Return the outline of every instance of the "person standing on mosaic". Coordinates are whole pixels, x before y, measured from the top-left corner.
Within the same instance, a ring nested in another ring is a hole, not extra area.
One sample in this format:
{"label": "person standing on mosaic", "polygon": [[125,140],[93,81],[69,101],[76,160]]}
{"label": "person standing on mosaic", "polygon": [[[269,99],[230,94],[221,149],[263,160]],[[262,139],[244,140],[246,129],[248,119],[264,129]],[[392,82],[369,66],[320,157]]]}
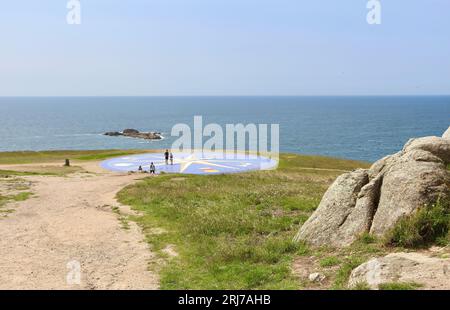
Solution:
{"label": "person standing on mosaic", "polygon": [[166,165],[168,165],[169,157],[169,152],[167,148],[164,154],[165,160]]}
{"label": "person standing on mosaic", "polygon": [[153,162],[151,162],[150,167],[150,174],[155,174],[156,170],[156,168]]}

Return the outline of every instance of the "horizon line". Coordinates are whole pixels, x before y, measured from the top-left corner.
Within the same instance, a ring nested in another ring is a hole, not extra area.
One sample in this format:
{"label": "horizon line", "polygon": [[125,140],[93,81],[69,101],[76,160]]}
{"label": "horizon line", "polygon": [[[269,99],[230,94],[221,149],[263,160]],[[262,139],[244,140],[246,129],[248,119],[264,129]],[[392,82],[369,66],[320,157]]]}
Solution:
{"label": "horizon line", "polygon": [[326,97],[449,97],[450,93],[448,94],[380,94],[375,94],[351,95],[347,94],[333,95],[287,95],[5,95],[7,96],[0,95],[0,98],[152,98],[150,97],[159,98],[184,98],[188,97],[197,98],[228,97],[232,98],[241,97],[257,97],[261,98],[268,97]]}

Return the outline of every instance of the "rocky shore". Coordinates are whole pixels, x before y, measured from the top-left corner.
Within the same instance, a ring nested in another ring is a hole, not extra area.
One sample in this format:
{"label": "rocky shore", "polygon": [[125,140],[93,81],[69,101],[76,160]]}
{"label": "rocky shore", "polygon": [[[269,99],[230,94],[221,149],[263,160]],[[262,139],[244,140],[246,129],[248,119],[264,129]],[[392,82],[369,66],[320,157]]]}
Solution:
{"label": "rocky shore", "polygon": [[103,135],[116,137],[118,136],[122,136],[136,138],[150,140],[159,140],[163,139],[161,133],[157,132],[139,132],[138,130],[134,129],[126,129],[121,132],[115,131],[103,133],[105,134]]}

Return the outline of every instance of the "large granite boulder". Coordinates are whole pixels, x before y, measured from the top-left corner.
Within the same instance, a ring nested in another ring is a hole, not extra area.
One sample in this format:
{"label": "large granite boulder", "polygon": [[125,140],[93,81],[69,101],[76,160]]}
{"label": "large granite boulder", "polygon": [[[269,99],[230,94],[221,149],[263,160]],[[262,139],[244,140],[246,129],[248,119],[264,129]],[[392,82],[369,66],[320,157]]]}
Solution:
{"label": "large granite boulder", "polygon": [[320,209],[312,215],[309,219],[301,228],[299,233],[296,237],[296,240],[303,239],[307,239],[313,244],[317,245],[326,244],[330,242],[334,244],[339,244],[348,242],[348,234],[345,233],[345,229],[341,229],[341,227],[355,210],[355,206],[359,193],[364,185],[368,182],[367,170],[360,169],[340,176],[325,194],[322,200]]}
{"label": "large granite boulder", "polygon": [[444,164],[433,162],[426,162],[411,160],[405,160],[392,165],[388,172],[383,175],[383,181],[380,190],[380,199],[370,228],[370,232],[378,236],[382,236],[396,224],[401,217],[411,214],[419,208],[433,203],[441,196],[446,196],[448,192],[448,185],[450,181]]}
{"label": "large granite boulder", "polygon": [[445,133],[443,138],[437,137],[428,137],[410,140],[400,152],[386,157],[374,163],[370,169],[353,171],[338,177],[325,194],[318,208],[300,229],[294,240],[298,241],[302,240],[314,245],[327,245],[340,247],[349,245],[365,232],[369,232],[380,237],[393,228],[400,218],[412,214],[418,209],[432,204],[440,197],[450,196],[450,175],[445,166],[450,162],[450,139],[445,139]]}

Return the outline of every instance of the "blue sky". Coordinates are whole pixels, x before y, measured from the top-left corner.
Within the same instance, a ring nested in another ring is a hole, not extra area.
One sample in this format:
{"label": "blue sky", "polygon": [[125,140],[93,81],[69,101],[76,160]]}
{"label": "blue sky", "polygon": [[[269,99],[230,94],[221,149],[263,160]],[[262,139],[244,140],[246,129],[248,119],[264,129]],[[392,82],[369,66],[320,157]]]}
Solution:
{"label": "blue sky", "polygon": [[137,0],[82,0],[82,25],[76,26],[66,24],[66,0],[15,1],[1,1],[0,20],[0,96],[22,96],[187,95],[337,95],[450,94],[450,0],[382,0],[382,24],[373,26],[366,23],[366,0]]}

